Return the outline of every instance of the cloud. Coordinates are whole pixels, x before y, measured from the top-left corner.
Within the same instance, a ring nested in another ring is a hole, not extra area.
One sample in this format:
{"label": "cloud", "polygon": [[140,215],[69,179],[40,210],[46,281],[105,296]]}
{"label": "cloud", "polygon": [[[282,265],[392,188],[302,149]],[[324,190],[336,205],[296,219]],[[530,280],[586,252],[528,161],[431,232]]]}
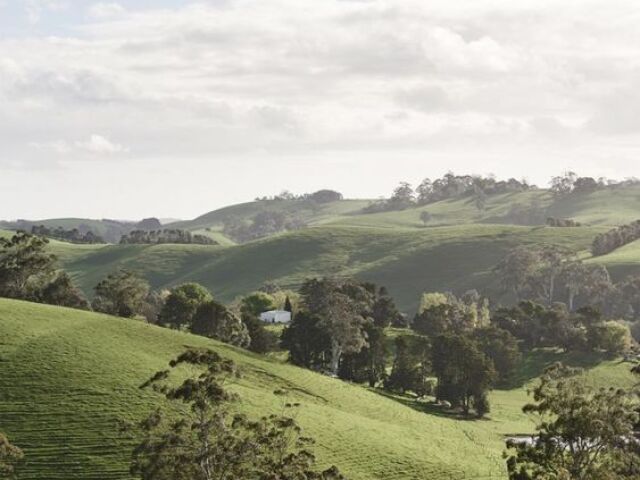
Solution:
{"label": "cloud", "polygon": [[[543,177],[573,161],[596,165],[604,158],[636,159],[640,151],[640,98],[635,93],[640,67],[640,32],[637,28],[637,8],[633,0],[590,0],[588,10],[583,2],[478,0],[466,2],[410,0],[396,1],[236,0],[177,2],[123,2],[25,0],[20,4],[38,25],[21,31],[2,16],[0,26],[12,27],[0,39],[0,144],[4,145],[0,165],[51,165],[88,157],[115,158],[126,153],[128,165],[152,163],[169,175],[189,162],[201,162],[205,176],[245,161],[249,165],[268,163],[276,170],[295,160],[299,164],[328,161],[362,170],[374,163],[384,181],[411,176],[416,169],[447,169],[449,164],[473,170],[479,163],[478,156],[487,159],[486,169],[512,176],[522,174],[524,164]],[[317,179],[329,184],[336,178],[322,168]],[[620,163],[625,175],[636,165]],[[354,195],[366,195],[359,181]],[[404,154],[405,161],[384,162]],[[79,12],[68,7],[82,3]],[[88,179],[92,172],[78,168]],[[417,176],[438,174],[422,171]]]}
{"label": "cloud", "polygon": [[107,3],[97,3],[90,6],[88,10],[88,13],[90,17],[101,20],[110,19],[124,15],[126,11],[122,5],[112,2]]}
{"label": "cloud", "polygon": [[433,85],[426,85],[411,89],[402,90],[396,94],[395,99],[400,106],[426,113],[432,113],[450,108],[452,104],[446,92],[442,87]]}
{"label": "cloud", "polygon": [[109,155],[128,152],[129,149],[119,144],[113,142],[103,136],[95,134],[92,134],[88,140],[86,141],[75,142],[75,146],[79,149],[98,155]]}
{"label": "cloud", "polygon": [[130,151],[129,148],[114,142],[104,136],[96,134],[91,134],[87,140],[70,142],[63,140],[58,140],[50,142],[31,142],[29,146],[38,150],[50,152],[65,156],[87,153],[97,155],[111,155],[127,153]]}

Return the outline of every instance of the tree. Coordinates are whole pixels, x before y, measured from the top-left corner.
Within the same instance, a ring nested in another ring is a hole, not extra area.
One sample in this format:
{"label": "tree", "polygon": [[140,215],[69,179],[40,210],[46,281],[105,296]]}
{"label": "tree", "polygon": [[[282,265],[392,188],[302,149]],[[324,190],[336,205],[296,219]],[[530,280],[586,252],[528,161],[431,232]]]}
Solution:
{"label": "tree", "polygon": [[192,333],[216,339],[223,342],[242,347],[247,347],[250,343],[251,339],[244,323],[223,305],[211,300],[200,305],[193,317],[191,328]]}
{"label": "tree", "polygon": [[539,252],[537,250],[527,246],[520,246],[511,250],[495,268],[495,272],[500,280],[500,284],[505,292],[510,291],[514,293],[517,298],[522,298],[525,293],[529,288],[530,280],[536,271],[541,260]]}
{"label": "tree", "polygon": [[412,206],[415,205],[415,194],[409,183],[405,182],[401,182],[396,188],[388,202],[389,204],[389,208],[393,210],[403,210]]}
{"label": "tree", "polygon": [[317,203],[329,203],[339,201],[343,199],[343,195],[339,192],[331,190],[326,189],[320,190],[313,193],[308,196],[313,201]]}
{"label": "tree", "polygon": [[535,246],[521,246],[511,250],[501,262],[496,266],[495,271],[500,277],[501,285],[505,291],[511,290],[520,299],[527,296],[543,300],[550,306],[556,297],[557,283],[565,269],[576,262],[575,255],[567,249],[553,245]]}
{"label": "tree", "polygon": [[588,335],[591,348],[603,351],[612,356],[620,355],[630,350],[632,342],[632,339],[629,327],[622,323],[615,321],[608,321],[593,325],[589,328]]}
{"label": "tree", "polygon": [[473,332],[473,337],[477,343],[480,350],[488,358],[493,362],[497,375],[497,380],[503,384],[507,383],[521,359],[521,354],[518,345],[517,339],[507,331],[494,326],[484,327]]}
{"label": "tree", "polygon": [[207,302],[213,300],[211,293],[202,285],[195,283],[186,283],[172,289],[159,315],[159,320],[161,324],[177,329],[185,327],[190,328],[193,321],[193,317],[200,306]]}
{"label": "tree", "polygon": [[262,292],[255,292],[242,298],[240,308],[241,312],[248,315],[257,316],[266,311],[273,310],[276,308],[274,299],[272,295]]}
{"label": "tree", "polygon": [[486,205],[488,197],[484,190],[480,186],[476,185],[474,187],[474,195],[473,199],[476,207],[479,212],[483,212],[486,208]]}
{"label": "tree", "polygon": [[109,275],[95,287],[95,295],[92,305],[93,309],[99,312],[130,318],[143,313],[145,301],[150,291],[150,287],[147,281],[143,279],[135,273],[124,269],[118,271]]}
{"label": "tree", "polygon": [[365,328],[368,342],[368,346],[356,353],[348,354],[344,355],[339,367],[338,376],[342,379],[360,383],[367,382],[371,388],[375,387],[377,383],[383,379],[386,375],[387,338],[385,334],[384,328],[369,323]]}
{"label": "tree", "polygon": [[288,312],[292,314],[293,314],[293,307],[290,299],[288,295],[287,294],[285,301],[283,309]]}
{"label": "tree", "polygon": [[24,455],[21,449],[11,444],[8,438],[4,434],[0,433],[0,478],[9,480],[15,478],[15,466],[23,459]]}
{"label": "tree", "polygon": [[46,252],[46,247],[49,243],[46,238],[36,236],[23,232],[19,232],[8,239],[0,238],[0,297],[34,300],[55,274],[54,264],[56,260],[55,256]]}
{"label": "tree", "polygon": [[365,329],[368,320],[362,316],[370,311],[373,298],[373,294],[361,285],[351,281],[339,281],[331,279],[312,279],[304,283],[301,290],[306,307],[311,314],[319,318],[318,326],[325,331],[331,343],[331,358],[329,368],[333,374],[337,375],[342,354],[356,353],[368,346]]}
{"label": "tree", "polygon": [[554,177],[551,179],[550,186],[550,190],[555,194],[559,196],[565,195],[570,193],[573,191],[574,185],[577,179],[577,174],[571,171],[566,171],[563,175]]}
{"label": "tree", "polygon": [[417,359],[412,355],[410,347],[410,337],[406,336],[400,336],[395,339],[395,355],[391,373],[384,383],[385,389],[392,391],[399,391],[403,393],[413,388],[417,364]]}
{"label": "tree", "polygon": [[278,344],[278,338],[276,334],[266,329],[264,323],[254,315],[248,313],[242,313],[241,317],[242,321],[246,327],[250,338],[250,342],[247,348],[251,351],[262,354],[275,350]]}
{"label": "tree", "polygon": [[337,375],[340,362],[343,354],[356,353],[368,346],[366,335],[364,330],[365,322],[361,315],[357,311],[354,304],[348,296],[341,293],[335,292],[327,297],[321,311],[321,319],[319,326],[327,332],[331,342],[331,355],[330,370],[333,374]]}
{"label": "tree", "polygon": [[420,214],[420,219],[423,223],[425,227],[432,219],[432,214],[427,211],[422,211]]}
{"label": "tree", "polygon": [[384,287],[380,287],[376,294],[371,314],[374,323],[377,327],[386,328],[397,318],[400,313],[397,308],[393,299],[388,293],[388,292]]}
{"label": "tree", "polygon": [[429,178],[425,178],[419,185],[416,189],[417,198],[419,205],[425,205],[431,201],[431,197],[433,193],[433,186],[431,181]]}
{"label": "tree", "polygon": [[510,450],[507,462],[510,479],[519,480],[547,479],[552,480],[570,479],[575,480],[636,479],[640,473],[637,443],[634,439],[634,426],[638,420],[638,396],[620,389],[604,389],[596,390],[589,388],[578,370],[555,364],[547,369],[533,392],[534,403],[525,406],[522,411],[539,416],[537,431],[532,443],[508,441],[507,445]]}
{"label": "tree", "polygon": [[[252,420],[243,415],[232,415],[227,405],[238,397],[226,390],[225,383],[239,375],[236,365],[212,351],[188,350],[170,363],[171,370],[159,371],[141,387],[151,387],[173,403],[186,404],[189,408],[174,408],[170,415],[159,409],[137,425],[143,441],[133,450],[131,472],[143,480],[231,480],[239,479],[272,480],[337,480],[344,479],[336,467],[323,471],[314,470],[315,457],[311,451],[312,439],[302,435],[302,430],[293,417],[282,415],[270,415],[258,420]],[[205,371],[195,378],[187,378],[173,388],[168,385],[175,368],[184,365]]]}
{"label": "tree", "polygon": [[461,407],[465,415],[469,414],[470,409],[476,405],[482,406],[476,410],[477,415],[482,415],[488,411],[488,404],[486,400],[487,393],[496,380],[496,374],[493,363],[489,358],[481,352],[477,344],[471,339],[464,335],[449,334],[438,336],[432,340],[431,355],[431,364],[433,372],[437,379],[437,386],[436,395],[437,399],[449,401],[452,405]]}
{"label": "tree", "polygon": [[160,320],[161,313],[166,303],[166,300],[171,293],[167,290],[160,291],[150,291],[146,298],[142,308],[141,314],[149,324],[157,324]]}
{"label": "tree", "polygon": [[329,335],[320,325],[320,318],[304,310],[296,314],[292,321],[284,330],[281,337],[281,346],[289,352],[289,361],[295,365],[301,366],[309,369],[320,370],[326,367],[326,360],[329,356],[331,341]]}
{"label": "tree", "polygon": [[435,293],[423,294],[419,312],[415,317],[411,327],[418,333],[429,336],[436,336],[448,332],[458,332],[469,331],[489,323],[489,316],[488,300],[481,297],[475,290],[468,292],[460,298],[450,293],[445,294]]}
{"label": "tree", "polygon": [[72,308],[86,310],[90,309],[89,303],[84,295],[73,283],[70,276],[65,271],[59,271],[52,280],[44,286],[37,296],[37,300],[43,303]]}

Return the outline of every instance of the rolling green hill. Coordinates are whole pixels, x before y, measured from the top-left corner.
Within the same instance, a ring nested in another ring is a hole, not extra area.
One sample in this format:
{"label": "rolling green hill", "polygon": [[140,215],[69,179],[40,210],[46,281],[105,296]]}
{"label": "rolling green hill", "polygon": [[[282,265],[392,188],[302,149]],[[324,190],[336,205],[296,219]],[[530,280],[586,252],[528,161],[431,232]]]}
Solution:
{"label": "rolling green hill", "polygon": [[[353,275],[388,287],[402,310],[412,314],[422,292],[451,290],[458,293],[474,288],[499,299],[492,267],[515,245],[542,243],[565,245],[582,252],[584,258],[610,266],[615,279],[640,271],[640,249],[634,244],[597,259],[589,259],[588,249],[594,236],[614,225],[635,220],[640,210],[640,187],[625,187],[559,197],[555,197],[543,190],[489,196],[484,211],[478,210],[471,198],[459,198],[401,211],[366,214],[362,212],[367,200],[346,200],[323,204],[299,200],[250,202],[210,212],[192,221],[173,223],[173,227],[187,229],[210,236],[221,244],[216,246],[184,245],[78,245],[52,241],[51,248],[89,296],[99,280],[120,266],[137,270],[149,280],[154,288],[166,288],[188,280],[198,281],[210,289],[220,300],[227,301],[258,288],[267,281],[276,281],[284,287],[295,287],[310,276],[337,275]],[[247,221],[262,210],[275,210],[295,214],[306,221],[310,227],[238,245],[225,237],[221,230],[224,219],[231,215]],[[573,218],[586,224],[583,228],[552,228],[541,226],[517,226],[512,224],[514,206],[528,208],[532,205],[543,212],[542,216]],[[426,227],[419,218],[422,210],[431,213],[432,219]]]}
{"label": "rolling green hill", "polygon": [[237,246],[160,245],[92,246],[82,248],[56,243],[51,246],[61,258],[64,266],[87,293],[106,274],[122,266],[141,272],[157,288],[168,287],[188,280],[202,283],[224,302],[258,288],[268,280],[275,281],[284,287],[295,288],[307,278],[314,276],[353,276],[387,286],[401,308],[408,312],[415,311],[422,291],[450,291],[463,292],[476,287],[498,298],[496,279],[492,269],[514,245],[542,243],[565,245],[577,250],[587,249],[593,237],[602,227],[578,228],[522,227],[517,226],[472,225],[426,228],[388,228],[350,227],[327,225],[305,229]]}
{"label": "rolling green hill", "polygon": [[370,200],[346,200],[322,204],[296,200],[282,201],[258,201],[231,206],[210,212],[193,220],[170,224],[178,228],[200,231],[209,228],[214,231],[220,231],[225,218],[234,217],[243,220],[249,220],[261,211],[276,211],[297,215],[311,226],[333,224],[347,226],[360,226],[382,228],[419,228],[424,226],[419,215],[426,210],[433,216],[428,226],[454,225],[479,223],[486,224],[514,224],[512,209],[516,206],[539,209],[542,222],[548,217],[571,218],[588,225],[617,225],[637,220],[640,216],[640,187],[633,186],[601,190],[586,194],[575,194],[556,197],[546,190],[537,190],[488,196],[485,209],[479,212],[471,196],[446,200],[419,207],[404,210],[367,214],[361,210],[369,204]]}
{"label": "rolling green hill", "polygon": [[[160,400],[153,392],[139,390],[139,385],[187,346],[209,347],[240,364],[244,377],[232,388],[243,397],[238,409],[255,416],[279,411],[280,401],[272,391],[286,387],[292,399],[302,404],[298,419],[305,431],[317,439],[316,451],[322,465],[336,464],[353,480],[390,479],[456,480],[465,479],[504,479],[504,468],[501,456],[504,435],[529,432],[533,424],[520,410],[527,397],[523,387],[493,393],[491,418],[480,421],[462,421],[428,413],[359,386],[352,385],[206,339],[138,322],[85,312],[0,299],[0,428],[25,450],[27,460],[19,477],[24,480],[125,479],[132,442],[118,433],[118,422],[140,419]],[[570,363],[591,367],[588,379],[598,385],[628,385],[632,380],[628,365],[615,361],[601,362],[595,357],[570,358]],[[528,359],[521,373],[521,382],[528,382],[545,364],[558,358],[552,354],[542,352]]]}

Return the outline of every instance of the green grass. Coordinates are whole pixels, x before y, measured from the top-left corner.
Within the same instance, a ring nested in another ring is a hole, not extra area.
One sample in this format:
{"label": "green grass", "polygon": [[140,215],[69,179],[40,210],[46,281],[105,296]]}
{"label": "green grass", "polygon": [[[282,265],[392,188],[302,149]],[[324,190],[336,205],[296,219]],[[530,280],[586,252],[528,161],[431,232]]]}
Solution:
{"label": "green grass", "polygon": [[[305,431],[317,439],[316,451],[321,465],[337,464],[352,480],[389,479],[505,479],[502,455],[504,434],[531,432],[532,423],[520,410],[527,399],[524,387],[492,393],[492,412],[489,419],[478,421],[458,420],[424,412],[423,405],[405,399],[391,398],[360,386],[349,384],[199,337],[152,326],[136,321],[54,307],[0,299],[0,428],[25,450],[27,461],[19,477],[24,480],[125,479],[132,443],[118,434],[118,422],[140,419],[161,400],[153,392],[139,390],[138,386],[187,346],[208,347],[237,362],[243,371],[243,378],[233,387],[242,398],[238,408],[249,415],[257,416],[279,411],[280,400],[272,391],[284,387],[290,391],[291,399],[302,404],[298,419]],[[595,366],[588,375],[593,384],[624,386],[633,381],[627,364],[611,361],[601,363],[595,357],[581,363]],[[547,362],[562,357],[552,352],[539,354],[524,371],[526,377],[533,377]]]}
{"label": "green grass", "polygon": [[296,288],[307,278],[314,276],[353,276],[387,286],[402,310],[410,313],[416,310],[422,291],[451,291],[462,293],[475,287],[499,297],[497,281],[492,269],[514,245],[542,243],[565,245],[577,250],[587,249],[594,235],[604,227],[574,228],[521,227],[500,225],[465,225],[416,229],[398,229],[325,225],[285,234],[238,246],[161,245],[157,246],[134,245],[78,248],[76,257],[57,244],[53,246],[54,252],[60,254],[63,266],[71,273],[88,294],[100,278],[119,267],[131,268],[143,274],[155,288],[164,288],[186,281],[197,281],[209,288],[221,301],[230,301],[239,295],[255,290],[268,280],[275,281],[284,287]]}
{"label": "green grass", "polygon": [[[588,250],[594,236],[615,224],[635,220],[640,203],[640,188],[634,187],[556,198],[544,190],[489,196],[485,210],[480,214],[470,198],[454,199],[404,211],[373,214],[362,214],[366,200],[347,200],[318,205],[303,201],[274,201],[245,203],[210,212],[192,221],[174,223],[175,227],[186,228],[209,236],[219,242],[219,246],[179,245],[75,245],[52,241],[51,248],[88,296],[100,279],[121,266],[137,270],[157,289],[167,288],[185,281],[198,281],[210,289],[218,299],[227,302],[258,288],[267,281],[276,281],[284,287],[297,288],[308,276],[353,276],[387,286],[402,310],[411,315],[416,309],[420,295],[425,291],[452,291],[459,294],[474,288],[498,301],[502,300],[493,269],[509,249],[517,245],[547,243],[567,246],[580,252],[587,261],[600,262],[610,267],[615,280],[640,271],[640,246],[633,244],[598,259],[590,259]],[[278,210],[299,215],[311,224],[309,228],[239,245],[226,238],[221,231],[223,219],[230,215],[248,219],[262,210]],[[514,204],[529,205],[533,200],[547,209],[549,215],[573,218],[592,225],[578,228],[521,227],[507,224],[507,215]],[[426,209],[435,218],[427,228],[420,222],[419,215]],[[82,219],[66,219],[67,227],[74,221]]]}

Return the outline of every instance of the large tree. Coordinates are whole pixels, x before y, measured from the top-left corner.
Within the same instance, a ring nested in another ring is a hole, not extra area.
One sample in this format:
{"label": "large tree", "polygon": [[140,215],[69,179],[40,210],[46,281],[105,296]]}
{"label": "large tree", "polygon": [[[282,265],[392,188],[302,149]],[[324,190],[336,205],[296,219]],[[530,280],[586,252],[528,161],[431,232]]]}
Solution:
{"label": "large tree", "polygon": [[432,340],[431,355],[431,364],[433,372],[437,379],[437,388],[436,395],[438,399],[448,401],[454,406],[461,407],[465,415],[469,413],[471,408],[475,408],[477,414],[483,416],[488,410],[487,394],[497,378],[493,363],[480,349],[476,342],[464,335],[449,334],[438,336]]}
{"label": "large tree", "polygon": [[[142,440],[134,450],[131,472],[143,480],[336,480],[344,479],[336,467],[321,471],[314,469],[315,458],[310,448],[312,440],[302,434],[302,430],[291,415],[268,415],[256,421],[242,415],[232,414],[228,405],[238,397],[226,389],[225,383],[239,375],[234,363],[209,350],[188,350],[170,363],[171,370],[160,371],[143,385],[163,394],[169,402],[178,404],[169,413],[159,408],[138,425]],[[203,371],[199,376],[171,383],[178,366],[184,365]],[[291,405],[285,402],[284,409]],[[190,408],[181,408],[184,404]]]}
{"label": "large tree", "polygon": [[109,275],[95,286],[95,295],[92,305],[93,309],[100,312],[123,317],[132,317],[143,313],[145,302],[150,290],[148,282],[135,273],[124,269],[118,271]]}
{"label": "large tree", "polygon": [[295,315],[290,325],[285,328],[281,337],[281,346],[289,352],[289,361],[294,364],[303,367],[316,370],[320,370],[326,367],[326,359],[329,355],[331,341],[326,331],[320,325],[320,318],[304,310]]}
{"label": "large tree", "polygon": [[35,300],[43,287],[47,285],[55,275],[55,256],[46,251],[46,247],[49,242],[46,238],[32,235],[24,232],[19,232],[8,239],[0,238],[0,296],[4,297]]}
{"label": "large tree", "polygon": [[65,271],[60,271],[38,292],[37,300],[43,303],[73,308],[86,310],[90,308],[89,303],[81,290],[74,285],[70,276]]}
{"label": "large tree", "polygon": [[212,338],[241,347],[245,347],[249,346],[251,340],[246,326],[237,316],[223,305],[215,301],[211,300],[202,304],[194,314],[191,329],[192,333]]}
{"label": "large tree", "polygon": [[365,327],[369,320],[363,316],[370,312],[373,296],[370,290],[361,285],[351,281],[340,281],[332,279],[313,280],[305,282],[301,289],[305,304],[311,313],[319,318],[318,326],[327,333],[331,347],[329,369],[333,374],[337,375],[342,354],[357,353],[368,346]]}
{"label": "large tree", "polygon": [[267,311],[276,309],[275,301],[273,296],[264,292],[254,292],[242,298],[240,302],[240,310],[242,314],[254,316],[258,316],[262,313]]}
{"label": "large tree", "polygon": [[523,407],[526,413],[537,415],[539,421],[536,434],[531,438],[532,442],[509,440],[506,445],[511,449],[507,462],[510,480],[581,480],[636,479],[640,477],[640,460],[637,441],[634,436],[634,426],[638,421],[638,396],[621,389],[591,389],[584,378],[574,369],[557,364],[549,368],[541,378],[540,382],[533,391],[534,402]]}
{"label": "large tree", "polygon": [[195,283],[185,283],[172,289],[164,304],[159,316],[160,323],[167,326],[178,329],[185,327],[189,328],[193,322],[193,317],[200,306],[209,301],[214,300],[211,294],[206,288],[199,284]]}
{"label": "large tree", "polygon": [[507,331],[494,326],[489,326],[477,330],[473,332],[473,337],[477,343],[480,350],[493,362],[497,375],[497,380],[505,385],[510,379],[521,359],[521,354],[518,345],[517,339]]}

